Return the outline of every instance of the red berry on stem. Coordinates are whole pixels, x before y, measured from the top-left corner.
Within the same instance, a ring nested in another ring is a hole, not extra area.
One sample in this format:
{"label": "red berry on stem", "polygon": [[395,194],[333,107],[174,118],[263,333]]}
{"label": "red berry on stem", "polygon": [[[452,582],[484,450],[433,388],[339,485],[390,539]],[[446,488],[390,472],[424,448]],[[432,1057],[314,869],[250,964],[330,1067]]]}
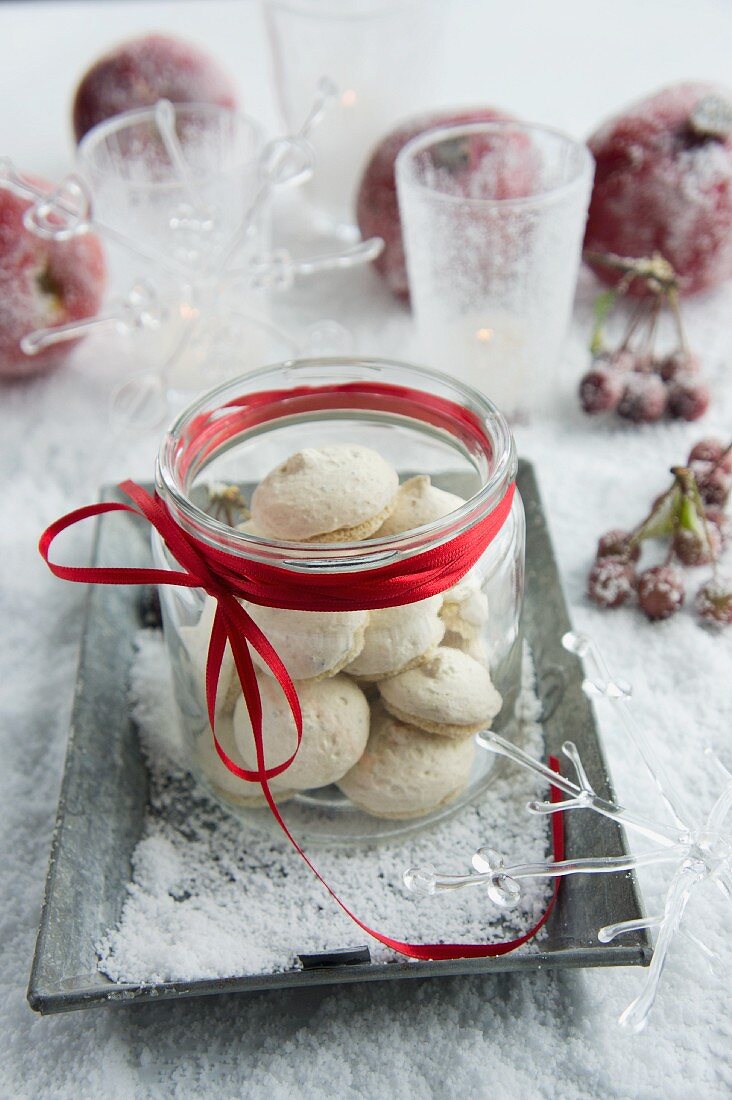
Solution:
{"label": "red berry on stem", "polygon": [[670,382],[679,376],[686,376],[697,375],[700,371],[700,363],[698,357],[690,353],[677,351],[661,359],[657,365],[658,372],[665,382]]}
{"label": "red berry on stem", "polygon": [[628,372],[636,370],[637,354],[628,348],[622,348],[615,352],[610,358],[610,362],[613,367],[620,371]]}
{"label": "red berry on stem", "polygon": [[649,423],[654,422],[661,418],[665,410],[667,401],[667,391],[660,378],[654,374],[644,374],[638,373],[630,376],[625,385],[621,399],[617,407],[618,416],[636,423]]}
{"label": "red berry on stem", "polygon": [[624,382],[621,374],[607,367],[598,366],[593,368],[585,374],[580,383],[579,390],[580,403],[584,412],[593,415],[615,410],[623,392]]}
{"label": "red berry on stem", "polygon": [[588,595],[595,603],[604,608],[618,607],[630,600],[635,588],[635,572],[633,566],[628,561],[615,557],[610,557],[597,560],[591,569],[588,579]]}
{"label": "red berry on stem", "polygon": [[699,461],[708,462],[714,465],[718,465],[727,473],[732,475],[732,444],[723,443],[720,439],[707,438],[700,441],[694,446],[689,454],[688,460],[689,464]]}
{"label": "red berry on stem", "polygon": [[732,586],[729,582],[711,580],[700,589],[696,598],[696,609],[701,618],[710,624],[719,625],[727,625],[732,624]]}
{"label": "red berry on stem", "polygon": [[597,561],[604,558],[617,558],[637,562],[640,556],[641,548],[637,542],[631,542],[630,532],[620,529],[612,529],[599,538],[596,556]]}
{"label": "red berry on stem", "polygon": [[678,530],[673,539],[673,549],[676,556],[681,563],[687,566],[694,567],[708,564],[717,559],[721,551],[722,541],[719,529],[713,523],[707,523],[708,539],[694,531],[684,528]]}
{"label": "red berry on stem", "polygon": [[673,418],[694,421],[703,415],[708,409],[710,398],[708,387],[704,382],[683,376],[679,376],[669,385],[668,396],[668,411]]}
{"label": "red berry on stem", "polygon": [[704,503],[711,506],[723,506],[728,499],[732,485],[732,478],[721,465],[696,460],[690,463],[690,468],[694,474],[699,492]]}
{"label": "red berry on stem", "polygon": [[632,360],[630,363],[630,368],[633,372],[645,374],[650,373],[654,371],[654,361],[652,355],[647,353],[632,353]]}
{"label": "red berry on stem", "polygon": [[683,576],[678,568],[672,565],[662,565],[645,570],[639,577],[637,590],[639,604],[648,618],[653,621],[669,618],[681,608],[685,597]]}
{"label": "red berry on stem", "polygon": [[705,510],[705,516],[708,524],[717,528],[720,536],[722,547],[724,547],[732,541],[732,517],[719,507],[707,507]]}
{"label": "red berry on stem", "polygon": [[688,462],[691,463],[697,460],[707,462],[715,463],[719,461],[725,450],[726,446],[719,440],[710,437],[698,441],[692,448],[688,456]]}

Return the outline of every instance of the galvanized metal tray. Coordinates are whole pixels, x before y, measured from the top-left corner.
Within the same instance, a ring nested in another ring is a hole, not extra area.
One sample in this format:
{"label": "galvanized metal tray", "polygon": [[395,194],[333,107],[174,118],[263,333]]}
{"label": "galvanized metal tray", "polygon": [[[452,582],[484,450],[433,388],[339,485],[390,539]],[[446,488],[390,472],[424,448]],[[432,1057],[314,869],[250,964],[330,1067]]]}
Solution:
{"label": "galvanized metal tray", "polygon": [[[113,982],[98,970],[94,945],[120,918],[131,873],[131,857],[144,825],[149,781],[128,706],[128,686],[134,639],[146,608],[140,590],[99,585],[89,590],[68,750],[28,996],[31,1008],[45,1014],[98,1006],[293,986],[546,968],[649,964],[653,949],[646,932],[628,935],[621,944],[599,944],[596,934],[601,925],[642,915],[642,905],[633,873],[599,876],[571,876],[563,881],[558,903],[545,929],[540,949],[484,959],[372,963],[367,949],[344,945],[344,951],[300,957],[300,968],[285,972],[137,985]],[[590,705],[581,688],[582,672],[578,659],[562,649],[561,639],[570,624],[532,466],[521,461],[518,482],[527,514],[527,565],[524,631],[533,652],[545,714],[543,721],[548,751],[557,754],[564,739],[574,739],[597,792],[608,799],[613,793]],[[99,519],[92,559],[96,565],[149,565],[149,528],[123,512]],[[565,815],[567,857],[627,853],[623,830],[595,813]],[[116,489],[105,489],[102,499],[119,499]]]}

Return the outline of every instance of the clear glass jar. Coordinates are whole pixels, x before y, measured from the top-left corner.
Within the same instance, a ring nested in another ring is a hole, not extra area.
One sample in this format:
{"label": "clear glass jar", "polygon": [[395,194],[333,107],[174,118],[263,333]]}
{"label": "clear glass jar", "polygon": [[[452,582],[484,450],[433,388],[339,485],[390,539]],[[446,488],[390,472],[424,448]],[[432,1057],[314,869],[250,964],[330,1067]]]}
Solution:
{"label": "clear glass jar", "polygon": [[[443,375],[403,363],[374,359],[310,359],[269,366],[212,390],[184,411],[163,440],[158,459],[157,490],[177,524],[196,537],[247,562],[272,563],[308,580],[336,570],[346,578],[409,558],[470,530],[499,504],[516,478],[517,462],[514,442],[504,417],[482,394]],[[525,524],[522,502],[516,490],[506,522],[464,579],[441,595],[385,611],[309,612],[244,605],[278,652],[295,681],[305,716],[303,742],[295,764],[271,784],[298,839],[349,842],[391,837],[440,820],[476,798],[491,781],[494,757],[474,747],[473,733],[489,725],[510,737],[521,672],[520,622],[524,583]],[[255,533],[246,513],[221,515],[221,486],[235,487],[246,506],[261,479],[295,452],[336,444],[357,444],[378,453],[399,474],[398,509],[386,522],[388,531],[427,506],[444,514],[428,523],[392,534],[377,530],[359,541],[285,541]],[[219,761],[209,727],[205,701],[205,664],[215,601],[200,590],[163,586],[161,592],[165,638],[172,664],[175,692],[193,773],[221,805],[266,828],[271,819],[257,784],[238,779]],[[246,711],[230,653],[222,667],[217,699],[217,736],[240,767],[256,768]],[[268,768],[280,763],[294,751],[296,734],[279,685],[262,666],[257,669],[264,702],[264,740]],[[268,418],[253,417],[233,434],[196,442],[201,422],[215,426],[241,396],[274,393],[281,396],[267,399]],[[453,402],[461,416],[422,417],[431,400]],[[158,567],[177,567],[156,532],[152,549]],[[357,399],[336,397],[320,398],[323,388],[350,386]],[[479,428],[480,439],[460,428],[463,411]],[[401,394],[396,403],[380,390]]]}

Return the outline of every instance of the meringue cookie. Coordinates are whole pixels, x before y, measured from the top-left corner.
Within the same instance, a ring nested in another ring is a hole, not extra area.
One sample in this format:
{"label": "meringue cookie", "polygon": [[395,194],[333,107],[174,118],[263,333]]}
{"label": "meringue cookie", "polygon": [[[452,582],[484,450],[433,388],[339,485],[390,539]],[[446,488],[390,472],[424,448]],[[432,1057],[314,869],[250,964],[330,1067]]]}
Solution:
{"label": "meringue cookie", "polygon": [[428,732],[450,738],[468,737],[489,726],[502,707],[502,697],[495,688],[485,667],[458,649],[440,647],[433,656],[415,668],[379,683],[379,689],[383,703],[389,712],[403,722],[415,725]]}
{"label": "meringue cookie", "polygon": [[487,621],[489,613],[488,600],[481,586],[480,578],[474,570],[470,570],[457,584],[443,594],[443,605],[441,613],[446,629],[459,635],[466,641],[472,641],[476,638]]}
{"label": "meringue cookie", "polygon": [[446,630],[442,642],[443,646],[459,650],[471,657],[486,668],[490,669],[488,650],[482,635],[467,639],[457,632]]}
{"label": "meringue cookie", "polygon": [[262,532],[257,527],[253,520],[250,518],[236,525],[236,530],[250,535],[261,536]]}
{"label": "meringue cookie", "polygon": [[377,531],[374,537],[383,537],[400,534],[430,523],[442,518],[465,503],[463,498],[433,486],[428,475],[419,475],[409,479],[402,484],[397,492],[393,511]]}
{"label": "meringue cookie", "polygon": [[[210,637],[218,601],[206,595],[202,612],[198,621],[193,627],[181,626],[179,630],[180,637],[189,658],[193,673],[193,680],[198,694],[205,707],[206,691],[206,669]],[[224,651],[220,672],[217,691],[216,714],[220,713],[230,688],[235,670],[233,654],[228,641]]]}
{"label": "meringue cookie", "polygon": [[[341,778],[358,760],[366,747],[369,731],[369,705],[359,687],[344,675],[329,679],[296,684],[303,717],[303,736],[299,751],[290,767],[282,775],[270,780],[273,792],[282,788],[302,790],[326,786]],[[297,741],[295,723],[281,687],[274,679],[258,674],[257,678],[262,699],[265,760],[267,767],[274,767],[286,760],[295,749]],[[245,767],[256,768],[256,750],[246,705],[243,699],[236,703],[233,722],[234,740]]]}
{"label": "meringue cookie", "polygon": [[356,658],[344,667],[344,671],[364,681],[375,681],[411,668],[434,650],[441,640],[446,627],[438,615],[442,604],[442,597],[438,595],[415,603],[389,608],[372,610],[369,615],[363,648]]}
{"label": "meringue cookie", "polygon": [[[224,800],[240,806],[254,808],[267,805],[258,783],[247,781],[235,775],[224,765],[217,752],[211,731],[206,730],[197,737],[194,745],[195,763],[216,794]],[[217,720],[217,736],[222,747],[235,764],[246,769],[248,766],[243,760],[234,741],[232,720],[233,710],[228,715]],[[292,790],[277,791],[277,801],[280,802],[292,796]]]}
{"label": "meringue cookie", "polygon": [[453,800],[468,783],[475,752],[473,740],[451,740],[431,735],[397,720],[377,704],[372,710],[371,729],[367,747],[361,758],[336,785],[359,808],[377,817],[392,819],[408,819],[422,816]]}
{"label": "meringue cookie", "polygon": [[[335,675],[357,656],[363,648],[369,612],[363,611],[339,612],[314,612],[282,609],[247,603],[245,609],[266,636],[280,657],[293,680],[321,679]],[[253,649],[253,658],[257,667],[269,674],[269,668]]]}
{"label": "meringue cookie", "polygon": [[270,537],[296,541],[350,541],[369,537],[390,514],[398,487],[398,474],[376,451],[356,444],[333,444],[318,448],[307,448],[292,455],[267,475],[254,491],[251,502],[251,517],[257,530]]}

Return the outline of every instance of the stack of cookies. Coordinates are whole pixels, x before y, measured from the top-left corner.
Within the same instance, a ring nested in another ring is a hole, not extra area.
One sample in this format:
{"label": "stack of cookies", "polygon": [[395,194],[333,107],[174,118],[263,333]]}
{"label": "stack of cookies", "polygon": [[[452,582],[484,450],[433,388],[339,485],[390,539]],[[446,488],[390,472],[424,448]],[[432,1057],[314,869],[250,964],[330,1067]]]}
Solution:
{"label": "stack of cookies", "polygon": [[[271,608],[249,603],[244,605],[278,653],[295,683],[303,713],[303,739],[294,763],[270,784],[280,802],[298,792],[336,784],[359,809],[381,818],[402,819],[421,817],[455,798],[468,782],[474,757],[474,733],[489,727],[503,703],[491,680],[481,636],[489,611],[478,575],[472,570],[460,583],[443,594],[403,606],[369,611],[311,612]],[[425,474],[400,483],[396,471],[375,451],[356,444],[334,444],[298,451],[270,472],[256,488],[251,498],[251,518],[241,528],[260,537],[307,543],[348,542],[399,535],[440,519],[465,502],[433,485]],[[226,753],[245,769],[256,768],[256,752],[248,714],[227,646],[217,701],[217,731]],[[293,719],[280,686],[255,654],[263,711],[263,737],[267,766],[275,766],[291,755],[297,742]],[[244,805],[261,804],[261,796],[223,767],[208,732],[199,737],[196,748],[199,767],[224,799]],[[205,663],[214,605],[208,598],[198,625],[180,630],[198,692],[204,696]]]}

